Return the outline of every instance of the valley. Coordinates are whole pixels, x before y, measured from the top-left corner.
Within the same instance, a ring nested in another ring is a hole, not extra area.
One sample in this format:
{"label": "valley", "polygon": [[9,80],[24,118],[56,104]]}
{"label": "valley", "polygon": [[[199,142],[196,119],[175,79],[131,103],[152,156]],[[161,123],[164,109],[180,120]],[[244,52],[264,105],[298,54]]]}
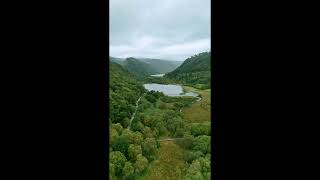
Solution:
{"label": "valley", "polygon": [[[210,161],[211,157],[211,88],[206,88],[209,83],[205,81],[196,81],[196,83],[202,82],[202,85],[186,83],[166,76],[152,77],[149,75],[144,75],[142,79],[132,76],[131,72],[115,62],[110,62],[110,105],[109,129],[110,135],[109,163],[110,171],[109,178],[117,180],[124,179],[134,179],[149,180],[166,179],[171,180],[188,179],[210,179],[211,173],[211,165]],[[201,61],[208,61],[205,57]],[[185,61],[178,68],[184,66]],[[187,62],[192,64],[192,60]],[[157,84],[155,81],[162,82]]]}

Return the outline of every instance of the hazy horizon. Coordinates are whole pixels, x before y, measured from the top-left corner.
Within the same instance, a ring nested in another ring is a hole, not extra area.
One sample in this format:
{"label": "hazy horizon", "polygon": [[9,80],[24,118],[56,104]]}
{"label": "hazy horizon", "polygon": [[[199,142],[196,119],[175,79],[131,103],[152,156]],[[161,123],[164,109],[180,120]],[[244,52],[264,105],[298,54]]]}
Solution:
{"label": "hazy horizon", "polygon": [[210,51],[210,45],[211,41],[210,34],[210,0],[174,0],[153,1],[143,0],[110,0],[110,56],[120,58],[126,58],[130,57],[141,58],[148,58],[178,61],[182,61],[191,56],[206,51]]}
{"label": "hazy horizon", "polygon": [[133,56],[127,57],[119,57],[110,55],[110,57],[124,59],[130,58],[141,59],[156,59],[160,60],[173,61],[183,61],[186,59],[182,60],[169,59],[157,58],[143,57],[131,57]]}

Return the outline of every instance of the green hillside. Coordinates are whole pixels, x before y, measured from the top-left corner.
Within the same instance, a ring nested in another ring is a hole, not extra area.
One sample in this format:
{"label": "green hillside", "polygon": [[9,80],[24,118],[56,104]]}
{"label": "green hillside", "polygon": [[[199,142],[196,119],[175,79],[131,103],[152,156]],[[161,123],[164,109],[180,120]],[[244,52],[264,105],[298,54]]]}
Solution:
{"label": "green hillside", "polygon": [[141,58],[139,58],[139,60],[147,63],[154,69],[158,72],[162,74],[164,74],[172,71],[182,64],[184,62],[182,61],[173,61],[157,59]]}
{"label": "green hillside", "polygon": [[163,74],[172,71],[180,65],[182,64],[182,61],[173,61],[157,59],[143,58],[134,58],[130,57],[125,59],[121,58],[110,57],[110,61],[119,64],[129,71],[131,73],[135,75],[138,79],[142,79],[149,76],[153,74]]}
{"label": "green hillside", "polygon": [[171,72],[166,74],[165,77],[176,81],[183,84],[188,85],[202,89],[209,88],[211,87],[210,79],[211,77],[211,52],[201,52],[203,53],[197,54],[185,60],[178,68]]}
{"label": "green hillside", "polygon": [[131,58],[127,58],[123,63],[123,67],[129,71],[131,73],[135,75],[136,75],[136,77],[140,79],[144,77],[149,76],[153,74],[158,74],[159,72],[149,64],[145,62],[143,62],[137,59],[133,58],[129,57]]}
{"label": "green hillside", "polygon": [[126,117],[130,117],[134,111],[135,103],[138,98],[144,91],[142,84],[139,84],[136,79],[134,79],[132,75],[126,70],[118,64],[110,62],[109,73],[110,77],[109,78],[109,102],[110,118],[111,122],[116,123],[121,123],[124,127],[127,123],[123,121]]}

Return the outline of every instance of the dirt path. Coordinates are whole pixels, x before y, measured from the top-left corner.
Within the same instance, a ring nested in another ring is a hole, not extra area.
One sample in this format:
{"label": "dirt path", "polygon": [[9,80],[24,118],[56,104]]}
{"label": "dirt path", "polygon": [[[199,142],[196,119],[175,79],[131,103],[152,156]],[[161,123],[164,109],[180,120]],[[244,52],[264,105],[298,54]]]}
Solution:
{"label": "dirt path", "polygon": [[141,98],[141,97],[144,95],[140,96],[138,100],[136,102],[136,106],[135,111],[132,116],[131,118],[128,126],[127,129],[130,129],[132,122],[136,114],[139,104],[139,102]]}

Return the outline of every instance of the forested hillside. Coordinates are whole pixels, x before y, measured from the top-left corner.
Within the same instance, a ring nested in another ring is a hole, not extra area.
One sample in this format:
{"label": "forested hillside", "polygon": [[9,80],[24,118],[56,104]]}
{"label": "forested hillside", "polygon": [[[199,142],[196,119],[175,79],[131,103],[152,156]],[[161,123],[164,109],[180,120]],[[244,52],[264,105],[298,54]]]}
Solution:
{"label": "forested hillside", "polygon": [[173,61],[157,59],[143,58],[139,58],[139,60],[147,63],[160,74],[162,74],[167,73],[172,71],[182,64],[184,62],[182,61]]}
{"label": "forested hillside", "polygon": [[209,88],[211,87],[210,78],[211,80],[211,52],[203,52],[199,54],[197,54],[185,60],[178,68],[171,72],[166,74],[165,77],[166,78],[172,79],[177,81],[186,85],[188,85],[202,89]]}
{"label": "forested hillside", "polygon": [[144,77],[149,76],[153,74],[158,74],[159,72],[153,67],[149,64],[145,62],[143,62],[137,59],[133,58],[127,58],[123,63],[123,67],[129,71],[131,73],[135,75],[136,75],[136,77],[140,79]]}
{"label": "forested hillside", "polygon": [[135,75],[138,79],[142,79],[147,77],[153,74],[163,74],[172,71],[180,65],[182,64],[182,61],[173,61],[157,59],[143,58],[132,58],[132,57],[124,59],[125,58],[121,58],[109,57],[110,61],[113,62],[117,63],[124,67],[126,69],[131,73]]}
{"label": "forested hillside", "polygon": [[145,91],[142,85],[138,83],[136,79],[134,79],[130,73],[118,64],[110,62],[109,75],[110,75],[109,80],[109,91],[110,119],[112,123],[120,123],[126,127],[128,119],[132,114],[134,112],[135,104],[140,95]]}

